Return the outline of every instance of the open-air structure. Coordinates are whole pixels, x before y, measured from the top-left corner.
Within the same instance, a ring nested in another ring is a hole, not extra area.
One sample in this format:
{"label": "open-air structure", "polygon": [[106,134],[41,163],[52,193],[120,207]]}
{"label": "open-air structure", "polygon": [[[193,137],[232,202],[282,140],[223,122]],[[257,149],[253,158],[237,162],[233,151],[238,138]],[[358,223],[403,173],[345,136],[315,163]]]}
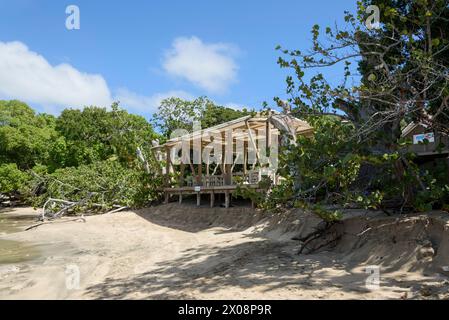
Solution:
{"label": "open-air structure", "polygon": [[310,135],[314,129],[304,121],[277,113],[271,112],[265,115],[247,116],[212,127],[184,134],[169,140],[165,144],[154,146],[153,151],[156,158],[166,165],[161,170],[165,180],[165,202],[168,203],[173,196],[177,196],[179,203],[182,203],[184,195],[196,195],[198,207],[201,203],[201,195],[205,194],[209,195],[210,206],[214,208],[217,197],[224,197],[224,207],[230,207],[231,196],[237,189],[237,184],[243,184],[250,188],[260,191],[259,183],[265,175],[277,184],[282,178],[276,175],[278,146],[287,140],[296,139],[297,134]]}

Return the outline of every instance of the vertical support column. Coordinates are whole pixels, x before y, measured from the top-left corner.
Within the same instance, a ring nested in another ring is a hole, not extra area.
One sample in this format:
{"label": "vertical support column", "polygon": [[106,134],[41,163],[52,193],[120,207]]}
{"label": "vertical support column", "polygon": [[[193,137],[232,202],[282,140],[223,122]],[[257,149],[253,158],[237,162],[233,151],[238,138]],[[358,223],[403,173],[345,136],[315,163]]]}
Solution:
{"label": "vertical support column", "polygon": [[167,204],[169,203],[169,193],[167,192],[165,192],[165,198],[164,203]]}
{"label": "vertical support column", "polygon": [[271,147],[271,128],[269,120],[269,116],[267,119],[266,126],[266,131],[265,129],[266,137],[266,155],[268,156],[269,151]]}
{"label": "vertical support column", "polygon": [[232,185],[232,169],[231,171],[232,165],[230,164],[226,164],[225,167],[225,172],[226,170],[224,181],[225,179],[225,185]]}
{"label": "vertical support column", "polygon": [[178,201],[180,205],[181,204],[182,204],[183,199],[182,192],[180,192]]}
{"label": "vertical support column", "polygon": [[202,183],[202,134],[200,122],[194,121],[193,128],[194,132],[195,132],[199,133],[193,139],[193,165],[197,164],[197,170],[198,170],[196,178],[197,185],[201,185]]}
{"label": "vertical support column", "polygon": [[202,174],[203,176],[202,169],[202,145],[200,144],[196,147],[199,148],[199,160],[197,168],[198,172],[197,177],[197,185],[202,185]]}
{"label": "vertical support column", "polygon": [[166,170],[165,175],[166,173],[165,180],[165,186],[168,187],[169,187],[170,183],[170,164],[171,160],[170,149],[169,147],[166,147]]}
{"label": "vertical support column", "polygon": [[225,171],[224,180],[224,184],[227,185],[231,185],[232,183],[232,170],[231,170],[233,162],[233,158],[234,154],[232,130],[227,130],[225,133],[225,148],[224,165]]}
{"label": "vertical support column", "polygon": [[215,194],[212,192],[210,195],[210,207],[213,208],[215,203]]}
{"label": "vertical support column", "polygon": [[230,193],[231,192],[227,191],[225,193],[225,208],[229,208],[230,206]]}
{"label": "vertical support column", "polygon": [[199,192],[197,192],[197,207],[200,207],[201,203],[201,193]]}
{"label": "vertical support column", "polygon": [[246,121],[246,127],[248,132],[249,140],[251,144],[252,148],[254,148],[254,149],[256,156],[257,162],[253,164],[252,166],[252,170],[254,170],[258,161],[259,165],[261,164],[260,158],[259,151],[257,147],[256,142],[252,134],[251,128],[249,125],[248,121]]}
{"label": "vertical support column", "polygon": [[202,163],[199,163],[198,166],[198,172],[197,181],[198,185],[202,185]]}
{"label": "vertical support column", "polygon": [[244,143],[244,154],[243,163],[244,161],[243,168],[243,172],[245,176],[247,174],[247,170],[248,154],[248,143],[246,140]]}
{"label": "vertical support column", "polygon": [[206,162],[206,176],[210,176],[210,153],[208,153],[208,156]]}

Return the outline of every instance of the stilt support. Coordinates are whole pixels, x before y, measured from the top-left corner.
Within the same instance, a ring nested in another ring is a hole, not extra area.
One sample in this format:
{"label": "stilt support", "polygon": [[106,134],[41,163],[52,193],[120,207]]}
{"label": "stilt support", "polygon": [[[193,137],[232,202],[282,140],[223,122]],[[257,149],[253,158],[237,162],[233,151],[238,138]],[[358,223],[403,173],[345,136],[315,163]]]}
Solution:
{"label": "stilt support", "polygon": [[210,195],[210,207],[213,208],[214,206],[215,198],[215,194],[212,192]]}
{"label": "stilt support", "polygon": [[201,203],[201,196],[200,192],[197,192],[197,207],[200,207]]}
{"label": "stilt support", "polygon": [[230,194],[227,190],[225,193],[225,207],[228,208],[230,207]]}

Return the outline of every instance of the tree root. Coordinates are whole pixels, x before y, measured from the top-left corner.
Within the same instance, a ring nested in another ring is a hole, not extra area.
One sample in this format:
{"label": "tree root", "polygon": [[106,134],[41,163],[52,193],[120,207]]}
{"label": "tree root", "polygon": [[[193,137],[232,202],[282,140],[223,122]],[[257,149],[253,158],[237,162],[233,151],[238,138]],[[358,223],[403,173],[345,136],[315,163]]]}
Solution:
{"label": "tree root", "polygon": [[292,240],[297,240],[301,242],[301,246],[297,253],[298,254],[302,254],[309,244],[321,238],[324,240],[327,235],[332,235],[332,238],[328,241],[326,241],[318,246],[313,248],[309,248],[308,253],[312,253],[322,248],[330,245],[339,241],[341,237],[337,232],[334,236],[329,232],[336,223],[335,222],[331,223],[326,222],[322,227],[309,234],[304,237],[300,238],[296,237],[292,238]]}

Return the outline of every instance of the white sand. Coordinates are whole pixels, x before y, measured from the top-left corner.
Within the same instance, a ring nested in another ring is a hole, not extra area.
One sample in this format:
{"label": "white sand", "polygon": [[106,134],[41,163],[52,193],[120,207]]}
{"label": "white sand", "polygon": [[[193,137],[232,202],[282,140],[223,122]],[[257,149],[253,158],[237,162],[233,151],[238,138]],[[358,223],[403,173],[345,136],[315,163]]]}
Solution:
{"label": "white sand", "polygon": [[[0,299],[210,299],[355,299],[448,298],[448,276],[419,264],[406,265],[416,260],[416,246],[410,249],[415,256],[391,268],[381,262],[380,289],[372,290],[366,287],[366,265],[375,261],[380,249],[372,246],[348,255],[347,246],[348,239],[342,239],[342,245],[330,252],[325,251],[308,255],[297,255],[298,242],[289,240],[295,232],[303,233],[315,223],[314,219],[298,219],[293,213],[289,216],[265,217],[264,223],[249,227],[264,218],[263,214],[247,209],[209,209],[190,206],[168,205],[136,212],[124,212],[107,215],[87,217],[87,222],[62,222],[41,226],[33,230],[0,236],[4,239],[24,242],[40,252],[40,256],[30,260],[0,266]],[[74,282],[70,282],[77,269],[81,272],[79,288],[73,288]],[[25,208],[2,214],[30,214],[31,210]],[[447,262],[447,256],[439,256],[438,267]]]}

